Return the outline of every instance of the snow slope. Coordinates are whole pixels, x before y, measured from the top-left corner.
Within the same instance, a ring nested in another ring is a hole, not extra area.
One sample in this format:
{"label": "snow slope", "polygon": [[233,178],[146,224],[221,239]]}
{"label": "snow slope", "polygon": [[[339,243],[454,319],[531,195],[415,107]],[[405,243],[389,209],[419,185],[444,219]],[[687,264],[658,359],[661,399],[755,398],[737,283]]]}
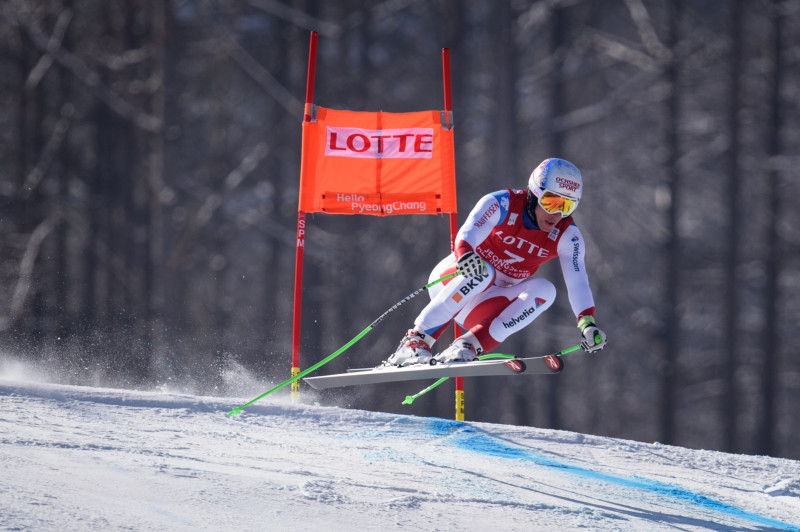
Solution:
{"label": "snow slope", "polygon": [[288,403],[286,397],[268,397],[231,419],[225,413],[253,397],[225,399],[158,392],[140,392],[28,382],[0,374],[0,530],[349,530],[686,530],[800,530],[800,461],[710,452],[525,427],[463,422]]}

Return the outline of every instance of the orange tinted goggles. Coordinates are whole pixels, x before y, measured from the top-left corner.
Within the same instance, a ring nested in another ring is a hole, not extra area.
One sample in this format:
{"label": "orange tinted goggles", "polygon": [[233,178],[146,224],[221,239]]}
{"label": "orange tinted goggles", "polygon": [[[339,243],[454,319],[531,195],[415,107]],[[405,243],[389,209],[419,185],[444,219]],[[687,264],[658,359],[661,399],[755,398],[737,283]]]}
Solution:
{"label": "orange tinted goggles", "polygon": [[578,200],[567,198],[548,191],[543,191],[541,195],[538,199],[538,203],[547,213],[552,214],[559,212],[561,212],[563,216],[569,216],[574,212],[578,204]]}

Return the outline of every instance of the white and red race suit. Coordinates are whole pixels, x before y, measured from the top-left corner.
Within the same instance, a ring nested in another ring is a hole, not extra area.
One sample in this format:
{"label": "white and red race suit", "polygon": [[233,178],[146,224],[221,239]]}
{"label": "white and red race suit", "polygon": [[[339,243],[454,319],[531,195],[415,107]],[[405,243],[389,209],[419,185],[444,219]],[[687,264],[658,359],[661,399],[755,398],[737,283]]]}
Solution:
{"label": "white and red race suit", "polygon": [[577,318],[594,314],[594,303],[584,264],[585,242],[572,217],[564,217],[550,233],[541,230],[527,212],[527,191],[506,189],[487,194],[477,203],[456,236],[455,251],[443,259],[431,272],[430,282],[456,271],[458,257],[469,251],[476,251],[487,264],[488,275],[469,278],[458,276],[430,288],[431,301],[415,320],[415,328],[438,339],[452,320],[475,335],[484,352],[488,352],[512,334],[527,326],[552,305],[557,289],[549,280],[532,277],[542,264],[557,257],[560,263],[571,306]]}

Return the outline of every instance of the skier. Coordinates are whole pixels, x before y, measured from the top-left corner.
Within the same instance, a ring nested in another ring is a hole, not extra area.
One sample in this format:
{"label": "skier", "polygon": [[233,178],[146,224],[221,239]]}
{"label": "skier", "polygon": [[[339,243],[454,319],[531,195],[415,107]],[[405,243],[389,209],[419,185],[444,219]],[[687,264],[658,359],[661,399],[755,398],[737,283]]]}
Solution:
{"label": "skier", "polygon": [[[543,161],[530,175],[527,191],[506,189],[486,194],[475,206],[456,236],[455,251],[443,259],[430,274],[431,281],[455,272],[461,274],[430,288],[431,301],[418,316],[396,350],[384,364],[398,366],[472,361],[483,353],[488,353],[512,334],[527,326],[552,305],[556,294],[555,286],[546,279],[532,277],[542,264],[558,257],[572,309],[576,316],[584,350],[593,353],[604,348],[608,336],[595,325],[595,307],[584,264],[585,244],[580,231],[571,216],[581,199],[583,186],[581,174],[577,167],[564,159],[550,158]],[[466,331],[438,355],[432,357],[431,348],[453,320]]]}

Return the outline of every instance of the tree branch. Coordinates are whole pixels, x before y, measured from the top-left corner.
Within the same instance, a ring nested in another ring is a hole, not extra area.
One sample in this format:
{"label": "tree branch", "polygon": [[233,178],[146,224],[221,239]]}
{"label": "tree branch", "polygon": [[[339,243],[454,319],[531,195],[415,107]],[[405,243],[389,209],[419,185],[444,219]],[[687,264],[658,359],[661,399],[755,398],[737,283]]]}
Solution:
{"label": "tree branch", "polygon": [[[25,85],[26,90],[33,90],[38,84],[53,63],[52,55],[44,54],[29,73]],[[60,13],[51,36],[48,46],[55,47],[60,46],[66,33],[66,30],[72,18],[72,13],[69,9]]]}
{"label": "tree branch", "polygon": [[302,116],[304,107],[303,103],[293,96],[279,81],[244,48],[238,42],[235,38],[231,37],[228,41],[227,53],[236,64],[253,79],[292,116]]}
{"label": "tree branch", "polygon": [[23,199],[29,199],[43,178],[55,156],[58,150],[62,145],[70,126],[71,119],[74,113],[74,107],[70,104],[65,104],[61,110],[61,115],[53,128],[51,135],[43,149],[39,160],[34,168],[27,175],[19,195]]}
{"label": "tree branch", "polygon": [[46,238],[61,221],[63,217],[58,213],[50,215],[39,224],[29,236],[23,256],[20,262],[18,278],[12,296],[8,315],[0,318],[0,331],[7,330],[16,319],[21,315],[31,287],[35,263],[40,251],[43,242]]}
{"label": "tree branch", "polygon": [[181,236],[168,261],[169,267],[174,268],[178,263],[185,250],[198,231],[209,222],[216,211],[223,203],[226,196],[246,179],[266,156],[270,152],[266,143],[261,142],[252,147],[243,158],[238,166],[227,175],[224,181],[222,189],[209,195],[190,222],[188,226]]}
{"label": "tree branch", "polygon": [[660,40],[652,24],[651,18],[645,6],[641,0],[625,0],[625,3],[631,15],[640,37],[643,44],[650,54],[660,62],[664,63],[671,57],[672,53]]}
{"label": "tree branch", "polygon": [[316,31],[322,35],[334,38],[338,38],[342,32],[342,28],[337,24],[318,19],[311,16],[300,10],[296,9],[274,0],[248,0],[250,5],[260,10],[283,19],[297,26],[310,31]]}
{"label": "tree branch", "polygon": [[31,18],[29,13],[22,9],[15,11],[10,8],[8,4],[4,4],[0,9],[0,13],[13,24],[26,30],[34,44],[42,51],[50,56],[57,63],[68,70],[100,100],[118,114],[130,120],[145,131],[156,132],[161,131],[162,121],[156,117],[137,108],[114,92],[109,86],[102,82],[100,75],[89,67],[80,57],[62,47],[60,43],[54,38],[48,37],[35,20]]}

